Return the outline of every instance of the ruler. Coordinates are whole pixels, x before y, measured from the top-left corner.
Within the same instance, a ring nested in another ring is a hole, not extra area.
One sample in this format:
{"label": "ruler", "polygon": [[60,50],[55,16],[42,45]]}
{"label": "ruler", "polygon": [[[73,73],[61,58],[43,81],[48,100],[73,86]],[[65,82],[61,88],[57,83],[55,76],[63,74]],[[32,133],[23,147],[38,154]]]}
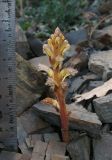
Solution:
{"label": "ruler", "polygon": [[0,0],[0,146],[1,146],[6,149],[11,150],[16,150],[17,148],[17,134],[16,127],[17,129],[16,120],[16,110],[15,99],[16,95],[15,91],[16,85],[16,76],[15,72],[16,68],[15,51],[15,0]]}

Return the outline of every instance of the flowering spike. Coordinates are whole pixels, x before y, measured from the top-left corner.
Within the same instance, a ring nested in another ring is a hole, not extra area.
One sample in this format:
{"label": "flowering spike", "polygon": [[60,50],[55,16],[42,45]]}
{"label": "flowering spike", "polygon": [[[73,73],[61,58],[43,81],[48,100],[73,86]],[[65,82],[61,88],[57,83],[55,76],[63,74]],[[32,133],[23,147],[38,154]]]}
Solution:
{"label": "flowering spike", "polygon": [[[67,40],[66,41],[64,36],[58,27],[55,30],[54,34],[52,34],[50,38],[48,40],[48,44],[44,44],[43,49],[44,53],[45,53],[48,55],[51,66],[51,69],[47,68],[49,69],[46,70],[48,74],[50,79],[50,83],[53,82],[54,84],[54,89],[55,95],[57,100],[51,99],[52,98],[48,98],[43,102],[49,102],[49,103],[57,105],[60,109],[60,115],[62,131],[62,137],[64,142],[68,142],[69,138],[68,129],[68,114],[66,108],[65,99],[65,95],[64,97],[65,91],[64,82],[65,78],[69,76],[72,73],[70,69],[64,68],[66,69],[62,69],[62,64],[64,57],[64,53],[68,50],[70,46]],[[45,66],[44,69],[45,71]]]}
{"label": "flowering spike", "polygon": [[70,46],[67,40],[65,40],[65,39],[59,28],[57,27],[55,30],[54,34],[52,34],[50,38],[48,40],[48,44],[44,44],[43,48],[43,52],[49,56],[50,58],[51,63],[51,67],[54,68],[60,67],[60,63],[62,62],[58,62],[58,59],[62,59],[63,58],[59,58],[63,56],[65,52],[69,49]]}

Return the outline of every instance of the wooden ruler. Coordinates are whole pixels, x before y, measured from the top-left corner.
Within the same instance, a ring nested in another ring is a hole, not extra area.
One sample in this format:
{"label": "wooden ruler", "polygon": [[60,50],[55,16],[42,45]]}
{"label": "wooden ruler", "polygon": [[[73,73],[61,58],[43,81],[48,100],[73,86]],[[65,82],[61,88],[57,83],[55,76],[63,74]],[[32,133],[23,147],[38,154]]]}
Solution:
{"label": "wooden ruler", "polygon": [[15,91],[16,85],[15,71],[16,67],[15,52],[15,0],[0,0],[0,145],[9,150],[16,150],[17,148],[17,134],[16,127],[17,129],[16,118],[16,108],[15,99],[16,95]]}

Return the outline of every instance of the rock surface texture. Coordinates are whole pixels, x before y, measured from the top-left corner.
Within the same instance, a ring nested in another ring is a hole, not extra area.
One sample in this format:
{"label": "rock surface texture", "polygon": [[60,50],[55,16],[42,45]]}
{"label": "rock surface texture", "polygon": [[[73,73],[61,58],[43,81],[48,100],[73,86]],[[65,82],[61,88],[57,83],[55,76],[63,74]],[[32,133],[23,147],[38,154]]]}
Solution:
{"label": "rock surface texture", "polygon": [[95,99],[93,102],[95,110],[100,119],[103,123],[112,123],[112,94],[109,94],[109,95]]}
{"label": "rock surface texture", "polygon": [[17,97],[17,112],[18,116],[20,114],[34,103],[37,102],[40,97],[40,96],[44,91],[45,93],[46,88],[45,84],[46,78],[42,73],[38,72],[38,70],[34,67],[27,61],[24,59],[18,54],[16,54],[17,70],[17,85],[16,89]]}
{"label": "rock surface texture", "polygon": [[101,136],[103,137],[102,138],[98,140],[93,140],[93,144],[94,156],[94,160],[112,160],[112,135],[110,134],[105,134]]}
{"label": "rock surface texture", "polygon": [[112,77],[112,50],[108,50],[110,51],[104,51],[96,52],[96,53],[91,55],[89,61],[89,67],[90,71],[94,72],[95,73],[99,76],[102,77],[103,80],[106,80]]}
{"label": "rock surface texture", "polygon": [[[73,104],[68,106],[67,109],[70,112],[69,117],[70,124],[70,128],[73,130],[75,129],[81,131],[79,130],[85,131],[91,136],[95,137],[100,135],[100,131],[101,123],[99,119],[98,120],[98,116],[94,113],[89,112],[84,108],[80,105],[77,105],[73,103]],[[40,103],[38,103],[33,106],[33,107],[41,117],[51,124],[55,126],[60,126],[59,113],[60,112],[57,112],[55,108],[49,105],[47,105]]]}
{"label": "rock surface texture", "polygon": [[29,57],[28,53],[30,52],[30,48],[26,37],[25,33],[19,25],[17,23],[16,28],[16,52],[20,54],[23,58],[28,59],[28,55]]}
{"label": "rock surface texture", "polygon": [[69,143],[67,147],[67,151],[68,151],[72,159],[73,160],[90,160],[90,141],[88,137],[86,136],[81,136],[83,137],[79,137],[75,140]]}
{"label": "rock surface texture", "polygon": [[36,112],[33,111],[35,110],[30,109],[28,110],[20,116],[20,119],[23,126],[27,134],[31,134],[39,131],[43,129],[48,127],[49,125],[48,126],[47,122],[45,122],[41,119],[39,117],[36,113]]}

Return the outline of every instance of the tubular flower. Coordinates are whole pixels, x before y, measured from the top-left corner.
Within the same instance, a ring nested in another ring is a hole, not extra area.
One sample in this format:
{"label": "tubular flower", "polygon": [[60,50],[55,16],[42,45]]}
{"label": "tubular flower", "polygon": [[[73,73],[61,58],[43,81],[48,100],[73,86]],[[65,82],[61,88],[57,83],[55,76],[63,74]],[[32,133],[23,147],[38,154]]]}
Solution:
{"label": "tubular flower", "polygon": [[60,66],[60,65],[63,60],[64,53],[70,48],[70,46],[67,40],[65,40],[65,39],[59,28],[57,27],[54,33],[55,34],[52,34],[50,38],[49,38],[47,42],[48,42],[48,44],[44,44],[43,47],[43,52],[50,57],[49,58],[49,59],[51,63],[51,67],[55,69],[56,68],[59,66]]}
{"label": "tubular flower", "polygon": [[56,100],[52,98],[47,97],[47,99],[46,97],[43,101],[42,99],[42,103],[53,105],[57,110],[60,110],[60,107],[57,101],[58,100]]}
{"label": "tubular flower", "polygon": [[66,68],[62,69],[60,72],[59,71],[55,77],[55,74],[52,69],[48,70],[48,72],[47,72],[50,78],[52,78],[52,79],[57,87],[61,84],[60,83],[64,82],[64,81],[67,77],[71,75],[75,75],[77,72],[78,71],[71,68]]}

